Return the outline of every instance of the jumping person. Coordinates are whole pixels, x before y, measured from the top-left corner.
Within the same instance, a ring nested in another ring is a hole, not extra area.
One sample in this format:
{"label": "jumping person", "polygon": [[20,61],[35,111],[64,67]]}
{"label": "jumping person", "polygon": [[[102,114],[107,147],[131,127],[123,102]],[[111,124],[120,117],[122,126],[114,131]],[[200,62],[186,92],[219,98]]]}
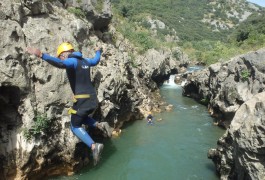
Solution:
{"label": "jumping person", "polygon": [[66,69],[67,74],[70,84],[71,89],[74,95],[74,104],[68,113],[71,114],[71,129],[73,133],[89,147],[92,151],[95,166],[98,162],[103,149],[104,145],[100,143],[95,143],[89,135],[82,126],[83,124],[98,128],[104,132],[106,136],[111,137],[112,132],[107,122],[103,122],[99,123],[94,120],[91,116],[97,107],[98,101],[95,88],[93,87],[90,76],[90,67],[95,66],[99,63],[101,54],[100,48],[95,48],[96,52],[94,58],[83,58],[82,53],[80,52],[75,52],[73,47],[69,42],[65,42],[60,44],[57,50],[57,57],[54,57],[40,51],[39,49],[31,47],[27,48],[27,52],[31,54],[35,55],[40,58],[52,65],[58,68],[62,68]]}

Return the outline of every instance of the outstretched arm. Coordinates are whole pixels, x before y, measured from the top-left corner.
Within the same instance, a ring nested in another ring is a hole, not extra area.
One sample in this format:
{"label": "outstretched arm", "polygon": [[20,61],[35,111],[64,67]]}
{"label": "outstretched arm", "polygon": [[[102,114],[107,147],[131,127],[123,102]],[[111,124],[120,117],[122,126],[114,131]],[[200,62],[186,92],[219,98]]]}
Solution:
{"label": "outstretched arm", "polygon": [[50,64],[58,68],[70,68],[74,66],[74,62],[70,60],[62,60],[60,59],[49,55],[41,52],[39,49],[30,47],[28,49],[27,47],[27,52],[31,54],[35,55],[40,58],[41,58],[45,61],[46,61]]}
{"label": "outstretched arm", "polygon": [[41,58],[45,61],[46,61],[50,64],[56,67],[61,68],[66,68],[68,67],[66,63],[67,62],[60,59],[49,55],[44,53]]}
{"label": "outstretched arm", "polygon": [[94,58],[84,58],[89,64],[90,66],[94,66],[98,64],[100,60],[101,53],[101,49],[98,47],[96,47],[95,50],[96,50],[96,54],[95,54]]}

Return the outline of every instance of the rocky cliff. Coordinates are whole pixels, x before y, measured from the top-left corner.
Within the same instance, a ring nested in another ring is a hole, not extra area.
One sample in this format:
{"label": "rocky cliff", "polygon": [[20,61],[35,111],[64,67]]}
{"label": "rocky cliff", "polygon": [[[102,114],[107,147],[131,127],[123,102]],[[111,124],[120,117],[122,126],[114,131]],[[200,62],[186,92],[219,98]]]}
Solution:
{"label": "rocky cliff", "polygon": [[184,88],[183,94],[195,98],[200,102],[208,105],[209,112],[215,117],[218,125],[228,128],[224,136],[219,139],[216,149],[210,149],[208,155],[214,162],[221,179],[264,179],[265,161],[264,162],[265,148],[264,127],[265,129],[264,108],[265,72],[264,58],[265,56],[265,49],[261,49],[257,51],[238,56],[227,62],[215,64],[203,70],[188,75],[188,80]]}
{"label": "rocky cliff", "polygon": [[219,139],[217,143],[218,147],[214,149],[210,149],[208,153],[208,157],[213,160],[216,166],[217,172],[219,173],[222,180],[231,179],[249,179],[253,180],[260,179],[264,179],[265,175],[265,163],[264,159],[265,155],[265,144],[264,146],[265,138],[264,132],[265,130],[265,114],[264,116],[265,108],[265,92],[257,94],[249,100],[239,107],[234,117],[229,128],[224,135]]}
{"label": "rocky cliff", "polygon": [[65,71],[54,67],[43,61],[24,52],[25,48],[30,46],[38,48],[54,56],[58,45],[64,41],[69,41],[87,57],[94,57],[93,47],[98,46],[104,48],[100,64],[92,69],[92,78],[98,94],[99,106],[94,116],[98,121],[108,121],[113,127],[115,118],[119,119],[115,127],[121,127],[123,122],[136,119],[141,119],[147,110],[157,110],[163,108],[163,104],[160,100],[158,85],[173,72],[177,72],[179,64],[173,58],[170,50],[157,50],[151,49],[142,55],[132,54],[135,48],[114,29],[111,24],[111,5],[109,0],[93,1],[71,1],[11,0],[2,0],[0,4],[0,23],[1,35],[0,62],[1,66],[0,74],[0,176],[4,179],[39,179],[45,176],[59,174],[70,174],[81,168],[89,162],[89,149],[83,144],[70,132],[69,125],[70,118],[67,114],[67,109],[72,106],[71,93]]}

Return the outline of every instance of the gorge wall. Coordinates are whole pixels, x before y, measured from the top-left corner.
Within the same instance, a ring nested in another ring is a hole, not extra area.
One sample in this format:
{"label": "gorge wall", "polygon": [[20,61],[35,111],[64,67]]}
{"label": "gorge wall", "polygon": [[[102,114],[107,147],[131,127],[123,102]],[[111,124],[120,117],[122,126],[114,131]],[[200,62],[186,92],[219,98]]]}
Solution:
{"label": "gorge wall", "polygon": [[[151,49],[142,55],[137,54],[129,55],[134,51],[134,47],[116,31],[110,22],[112,17],[110,0],[94,1],[74,1],[10,0],[2,0],[0,4],[0,20],[1,35],[0,62],[1,66],[0,74],[0,176],[4,179],[40,179],[45,176],[52,175],[71,174],[90,162],[88,148],[83,144],[70,132],[69,125],[70,118],[67,113],[72,104],[72,95],[65,71],[53,67],[40,59],[25,53],[26,47],[35,47],[54,56],[58,45],[64,41],[70,41],[76,49],[82,51],[85,57],[94,57],[94,46],[99,46],[103,48],[102,58],[98,66],[92,68],[92,78],[98,94],[99,106],[93,117],[100,121],[108,121],[110,125],[114,127],[114,121],[117,116],[116,127],[121,127],[123,122],[143,118],[145,111],[162,109],[165,105],[160,99],[158,85],[173,72],[177,72],[180,64],[173,58],[171,50],[157,50]],[[81,18],[77,18],[74,14],[69,12],[69,7],[75,8],[75,14],[81,11]],[[180,62],[184,62],[183,58]]]}
{"label": "gorge wall", "polygon": [[209,149],[208,157],[212,159],[216,166],[217,172],[222,179],[265,179],[265,163],[264,159],[265,151],[265,107],[264,105],[265,101],[264,97],[265,93],[265,48],[239,56],[233,58],[227,62],[214,64],[204,70],[195,72],[188,75],[188,80],[183,90],[183,94],[197,99],[200,103],[207,104],[210,114],[215,117],[218,125],[227,128],[226,134],[217,141],[217,148]]}

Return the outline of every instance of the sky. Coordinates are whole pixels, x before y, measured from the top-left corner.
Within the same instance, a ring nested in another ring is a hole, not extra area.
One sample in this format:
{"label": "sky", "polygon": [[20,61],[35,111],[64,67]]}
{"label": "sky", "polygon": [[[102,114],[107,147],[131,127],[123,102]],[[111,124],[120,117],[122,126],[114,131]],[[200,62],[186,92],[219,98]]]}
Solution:
{"label": "sky", "polygon": [[251,2],[259,5],[265,7],[265,0],[248,0],[246,1]]}

